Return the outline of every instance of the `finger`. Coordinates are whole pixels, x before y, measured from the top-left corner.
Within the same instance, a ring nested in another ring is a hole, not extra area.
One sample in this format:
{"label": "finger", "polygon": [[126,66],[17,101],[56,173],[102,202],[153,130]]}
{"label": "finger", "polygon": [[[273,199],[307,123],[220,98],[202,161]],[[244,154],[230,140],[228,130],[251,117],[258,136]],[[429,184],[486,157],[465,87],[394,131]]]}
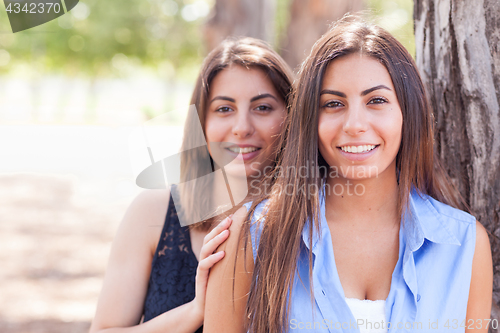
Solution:
{"label": "finger", "polygon": [[198,267],[197,278],[202,278],[205,274],[208,278],[208,273],[210,269],[213,265],[225,257],[225,251],[220,251],[218,252],[210,255],[206,258],[200,261],[198,265]]}
{"label": "finger", "polygon": [[206,258],[212,254],[228,237],[230,232],[228,231],[230,230],[223,230],[222,232],[217,235],[208,242],[202,246],[200,253],[200,260],[202,260]]}
{"label": "finger", "polygon": [[203,244],[205,244],[222,232],[223,230],[228,229],[232,222],[232,214],[220,222],[217,226],[204,237]]}
{"label": "finger", "polygon": [[224,251],[220,251],[216,253],[209,256],[203,260],[199,262],[197,269],[195,290],[196,296],[197,301],[201,303],[202,308],[204,308],[205,302],[206,291],[207,287],[210,268],[216,263],[226,256]]}

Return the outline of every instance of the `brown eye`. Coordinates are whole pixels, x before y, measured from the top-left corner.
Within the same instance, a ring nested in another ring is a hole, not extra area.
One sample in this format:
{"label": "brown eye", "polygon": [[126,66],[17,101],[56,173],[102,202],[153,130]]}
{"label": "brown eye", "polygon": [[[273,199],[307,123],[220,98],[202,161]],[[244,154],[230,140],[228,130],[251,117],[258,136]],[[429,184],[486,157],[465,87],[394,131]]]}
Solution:
{"label": "brown eye", "polygon": [[220,107],[215,110],[215,112],[222,113],[226,113],[231,111],[231,108],[224,106],[225,107]]}
{"label": "brown eye", "polygon": [[371,99],[368,104],[380,104],[387,103],[388,101],[388,100],[382,97],[376,97],[372,99]]}
{"label": "brown eye", "polygon": [[325,104],[323,107],[330,108],[336,108],[344,105],[341,102],[337,101],[330,101],[326,103]]}
{"label": "brown eye", "polygon": [[270,111],[273,109],[269,106],[265,105],[260,105],[255,108],[255,109],[259,111]]}

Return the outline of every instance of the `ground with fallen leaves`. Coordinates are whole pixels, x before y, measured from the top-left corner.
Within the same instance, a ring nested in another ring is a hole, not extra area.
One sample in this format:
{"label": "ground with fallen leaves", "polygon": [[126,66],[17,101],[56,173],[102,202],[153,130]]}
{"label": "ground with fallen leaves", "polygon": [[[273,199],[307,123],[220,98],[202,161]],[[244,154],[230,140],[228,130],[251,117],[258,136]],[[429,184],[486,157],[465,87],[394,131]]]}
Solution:
{"label": "ground with fallen leaves", "polygon": [[112,239],[120,220],[132,198],[131,194],[121,196],[115,192],[111,195],[105,191],[106,182],[87,181],[70,175],[25,174],[0,174],[0,332],[9,333],[74,333],[87,332],[94,314],[97,298],[100,290]]}

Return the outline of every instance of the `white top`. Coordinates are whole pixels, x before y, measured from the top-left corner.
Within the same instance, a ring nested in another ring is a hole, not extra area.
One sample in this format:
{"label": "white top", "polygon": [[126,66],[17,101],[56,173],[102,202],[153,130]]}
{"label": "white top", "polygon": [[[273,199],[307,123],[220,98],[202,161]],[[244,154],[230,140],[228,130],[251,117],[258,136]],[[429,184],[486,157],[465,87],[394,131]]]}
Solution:
{"label": "white top", "polygon": [[385,316],[385,300],[362,300],[355,298],[346,298],[345,299],[357,323],[360,333],[387,333],[387,324]]}

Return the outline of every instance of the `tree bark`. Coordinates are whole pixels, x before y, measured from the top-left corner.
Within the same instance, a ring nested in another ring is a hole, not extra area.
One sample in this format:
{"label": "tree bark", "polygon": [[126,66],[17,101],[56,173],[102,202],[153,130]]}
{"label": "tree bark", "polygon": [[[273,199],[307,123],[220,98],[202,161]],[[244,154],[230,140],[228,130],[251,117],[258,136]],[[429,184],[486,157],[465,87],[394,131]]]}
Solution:
{"label": "tree bark", "polygon": [[500,0],[415,0],[414,13],[415,26],[416,62],[428,91],[435,114],[436,122],[436,141],[438,152],[450,176],[469,204],[474,215],[489,231],[493,254],[494,276],[492,311],[492,319],[500,320],[500,228],[499,224],[500,210],[500,125],[499,110],[500,88]]}
{"label": "tree bark", "polygon": [[363,0],[293,0],[290,9],[290,20],[287,31],[281,46],[282,49],[281,54],[287,63],[294,69],[302,62],[309,53],[313,45],[328,29],[330,24],[341,17],[348,12],[353,13],[363,9]]}
{"label": "tree bark", "polygon": [[216,0],[215,5],[212,11],[212,15],[205,25],[204,30],[204,37],[208,52],[216,47],[221,41],[230,36],[235,36],[239,37],[244,36],[258,38],[266,41],[272,43],[274,35],[274,25],[276,6],[276,0]]}

